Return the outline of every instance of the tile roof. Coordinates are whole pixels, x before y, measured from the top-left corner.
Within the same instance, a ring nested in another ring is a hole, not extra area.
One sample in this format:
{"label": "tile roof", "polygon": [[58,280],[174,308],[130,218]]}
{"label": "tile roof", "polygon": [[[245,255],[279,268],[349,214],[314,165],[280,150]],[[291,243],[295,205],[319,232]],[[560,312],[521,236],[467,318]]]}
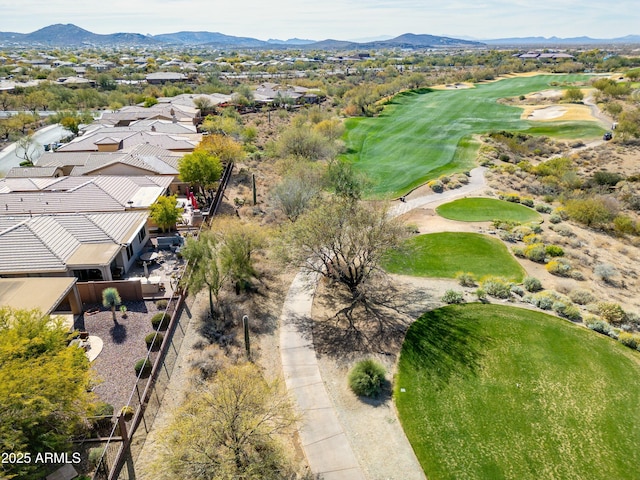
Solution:
{"label": "tile roof", "polygon": [[54,273],[65,272],[70,264],[86,264],[92,257],[94,265],[107,264],[120,249],[122,244],[129,243],[139,230],[147,221],[147,212],[125,212],[114,214],[79,214],[45,215],[23,218],[0,232],[0,274],[41,273]]}

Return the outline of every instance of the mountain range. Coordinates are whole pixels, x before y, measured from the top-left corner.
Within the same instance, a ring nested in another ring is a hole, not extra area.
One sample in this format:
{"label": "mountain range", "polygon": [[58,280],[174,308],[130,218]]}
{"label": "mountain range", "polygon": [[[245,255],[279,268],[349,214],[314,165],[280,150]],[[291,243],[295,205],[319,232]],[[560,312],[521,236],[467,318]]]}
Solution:
{"label": "mountain range", "polygon": [[157,46],[163,45],[184,46],[203,46],[215,48],[288,48],[292,47],[310,49],[359,49],[400,47],[404,48],[473,47],[484,46],[481,42],[428,35],[405,34],[394,38],[362,43],[329,39],[321,41],[295,39],[263,41],[255,38],[231,36],[216,32],[199,32],[185,31],[156,35],[145,35],[134,33],[95,34],[72,24],[54,24],[27,34],[11,32],[0,32],[0,44],[58,46],[95,46],[122,45]]}
{"label": "mountain range", "polygon": [[144,35],[137,33],[96,34],[72,24],[54,24],[27,34],[11,32],[0,32],[0,44],[9,45],[37,45],[57,47],[106,46],[199,46],[215,48],[263,48],[267,49],[284,48],[338,50],[401,48],[411,49],[418,48],[466,48],[490,45],[503,46],[549,46],[624,44],[640,44],[640,34],[610,39],[596,39],[588,37],[561,38],[555,37],[525,37],[484,40],[480,41],[432,35],[407,33],[397,37],[361,42],[328,39],[320,41],[294,38],[286,40],[269,39],[265,41],[254,38],[231,36],[216,32],[197,31],[185,31],[156,35]]}

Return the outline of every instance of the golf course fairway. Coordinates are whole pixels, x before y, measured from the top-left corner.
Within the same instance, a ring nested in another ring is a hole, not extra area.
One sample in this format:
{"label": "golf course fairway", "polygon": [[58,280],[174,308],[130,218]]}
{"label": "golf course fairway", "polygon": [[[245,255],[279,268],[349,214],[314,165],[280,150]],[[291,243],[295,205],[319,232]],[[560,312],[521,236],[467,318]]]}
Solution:
{"label": "golf course fairway", "polygon": [[540,123],[521,119],[522,108],[497,103],[498,99],[516,96],[588,80],[587,75],[544,75],[507,78],[495,82],[478,84],[474,88],[454,90],[434,90],[427,93],[406,92],[395,96],[378,117],[360,117],[347,120],[345,138],[347,150],[342,159],[352,163],[356,170],[367,175],[372,183],[368,195],[373,198],[393,198],[403,195],[429,180],[445,174],[472,169],[478,146],[471,136],[495,130],[518,131],[561,138],[597,138],[605,131],[596,121],[560,121]]}

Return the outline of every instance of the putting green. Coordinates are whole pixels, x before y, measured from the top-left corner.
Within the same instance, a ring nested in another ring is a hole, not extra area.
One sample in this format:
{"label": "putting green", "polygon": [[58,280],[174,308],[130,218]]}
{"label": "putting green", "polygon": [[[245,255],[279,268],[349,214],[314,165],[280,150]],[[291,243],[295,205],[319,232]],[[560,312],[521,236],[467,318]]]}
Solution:
{"label": "putting green", "polygon": [[582,480],[637,479],[640,460],[640,414],[640,354],[611,339],[561,319],[533,311],[498,305],[469,304],[447,307],[426,313],[409,328],[400,356],[394,390],[395,399],[402,425],[427,476],[430,480],[453,479],[547,479]]}
{"label": "putting green", "polygon": [[436,208],[436,212],[442,217],[453,220],[474,222],[498,220],[507,221],[512,221],[524,223],[533,222],[540,222],[542,219],[541,215],[533,209],[520,204],[489,198],[465,198],[444,204]]}
{"label": "putting green", "polygon": [[383,261],[383,267],[389,272],[407,275],[440,278],[454,278],[458,272],[470,272],[478,279],[488,275],[493,275],[517,282],[521,282],[525,274],[524,270],[501,241],[485,235],[473,233],[441,232],[414,237],[408,240],[400,249],[389,252]]}
{"label": "putting green", "polygon": [[604,131],[597,122],[561,121],[545,122],[542,126],[535,122],[521,119],[522,108],[500,104],[496,100],[551,88],[553,83],[570,83],[589,79],[584,75],[539,75],[528,77],[516,77],[479,85],[475,88],[455,90],[440,90],[423,93],[408,92],[397,95],[379,116],[374,118],[355,118],[347,120],[345,137],[347,152],[342,158],[353,163],[356,169],[366,174],[373,183],[368,195],[379,198],[390,198],[402,195],[429,180],[444,174],[471,169],[474,165],[478,144],[472,140],[472,135],[497,130],[520,131],[535,134],[569,138],[600,138]]}

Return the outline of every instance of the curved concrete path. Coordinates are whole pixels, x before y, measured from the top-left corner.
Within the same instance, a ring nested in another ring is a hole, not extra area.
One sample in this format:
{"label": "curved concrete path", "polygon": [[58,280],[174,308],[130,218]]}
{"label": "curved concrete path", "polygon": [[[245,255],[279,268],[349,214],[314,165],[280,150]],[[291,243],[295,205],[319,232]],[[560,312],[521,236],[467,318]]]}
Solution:
{"label": "curved concrete path", "polygon": [[[321,376],[314,347],[311,329],[311,310],[319,276],[301,271],[294,278],[285,300],[280,318],[280,349],[284,376],[287,388],[294,398],[303,417],[299,432],[302,445],[312,473],[325,480],[365,480],[365,476],[336,413]],[[472,169],[469,184],[458,189],[411,199],[404,202],[399,202],[389,210],[389,215],[393,217],[401,215],[413,209],[432,204],[437,204],[476,192],[485,186],[483,167]]]}

